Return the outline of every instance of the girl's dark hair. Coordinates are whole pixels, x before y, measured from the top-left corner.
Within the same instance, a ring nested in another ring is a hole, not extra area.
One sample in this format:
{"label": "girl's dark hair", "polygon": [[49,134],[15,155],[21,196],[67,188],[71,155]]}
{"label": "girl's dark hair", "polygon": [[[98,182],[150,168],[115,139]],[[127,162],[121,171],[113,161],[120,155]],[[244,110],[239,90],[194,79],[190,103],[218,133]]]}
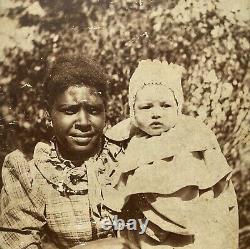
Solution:
{"label": "girl's dark hair", "polygon": [[95,88],[99,92],[105,104],[106,103],[107,93],[107,86],[109,81],[109,77],[103,71],[100,65],[95,61],[89,58],[84,57],[82,56],[64,55],[57,58],[53,63],[52,67],[47,70],[47,74],[44,83],[43,88],[44,96],[44,100],[48,109],[52,106],[57,95],[63,92],[71,86],[87,86]]}

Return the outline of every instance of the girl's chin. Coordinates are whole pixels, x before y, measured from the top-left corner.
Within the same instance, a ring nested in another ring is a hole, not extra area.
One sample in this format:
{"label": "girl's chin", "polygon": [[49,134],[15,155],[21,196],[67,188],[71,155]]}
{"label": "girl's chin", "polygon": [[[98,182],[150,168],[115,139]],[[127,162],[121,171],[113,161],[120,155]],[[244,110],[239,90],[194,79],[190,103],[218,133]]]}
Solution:
{"label": "girl's chin", "polygon": [[95,147],[89,144],[85,146],[72,146],[69,151],[65,152],[66,153],[65,158],[66,159],[73,161],[84,161],[91,157],[95,155]]}

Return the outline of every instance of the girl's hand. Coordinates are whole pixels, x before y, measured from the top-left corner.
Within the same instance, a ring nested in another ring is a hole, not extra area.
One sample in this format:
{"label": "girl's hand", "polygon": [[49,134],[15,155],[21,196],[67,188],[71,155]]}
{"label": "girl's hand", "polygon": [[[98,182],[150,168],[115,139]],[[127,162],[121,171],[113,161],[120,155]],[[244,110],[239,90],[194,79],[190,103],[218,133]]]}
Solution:
{"label": "girl's hand", "polygon": [[88,242],[83,245],[79,245],[72,248],[70,249],[97,249],[95,248],[102,249],[140,249],[134,245],[130,242],[124,239],[120,238],[106,238],[108,239],[104,239]]}

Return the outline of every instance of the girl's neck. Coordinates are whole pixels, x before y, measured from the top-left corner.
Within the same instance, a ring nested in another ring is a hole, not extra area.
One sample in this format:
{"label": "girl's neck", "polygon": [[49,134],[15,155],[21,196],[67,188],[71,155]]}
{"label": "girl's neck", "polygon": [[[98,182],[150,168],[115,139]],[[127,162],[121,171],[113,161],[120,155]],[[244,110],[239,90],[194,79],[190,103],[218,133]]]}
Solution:
{"label": "girl's neck", "polygon": [[102,149],[102,145],[103,141],[101,137],[97,142],[96,146],[95,147],[96,149],[92,151],[83,153],[79,152],[72,152],[67,150],[66,151],[64,147],[59,144],[60,143],[55,142],[55,146],[57,153],[58,157],[63,161],[68,160],[73,164],[76,166],[80,166],[81,165],[90,158],[93,157],[98,156],[100,153]]}

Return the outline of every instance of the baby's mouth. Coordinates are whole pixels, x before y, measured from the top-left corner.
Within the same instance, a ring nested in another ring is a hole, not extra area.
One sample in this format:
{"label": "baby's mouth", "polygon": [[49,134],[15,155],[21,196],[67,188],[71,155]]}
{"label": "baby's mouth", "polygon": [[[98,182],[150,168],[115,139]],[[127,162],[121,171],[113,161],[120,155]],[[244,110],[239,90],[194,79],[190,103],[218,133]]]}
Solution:
{"label": "baby's mouth", "polygon": [[151,128],[156,129],[162,128],[163,124],[160,122],[154,121],[156,122],[152,122],[150,125]]}

